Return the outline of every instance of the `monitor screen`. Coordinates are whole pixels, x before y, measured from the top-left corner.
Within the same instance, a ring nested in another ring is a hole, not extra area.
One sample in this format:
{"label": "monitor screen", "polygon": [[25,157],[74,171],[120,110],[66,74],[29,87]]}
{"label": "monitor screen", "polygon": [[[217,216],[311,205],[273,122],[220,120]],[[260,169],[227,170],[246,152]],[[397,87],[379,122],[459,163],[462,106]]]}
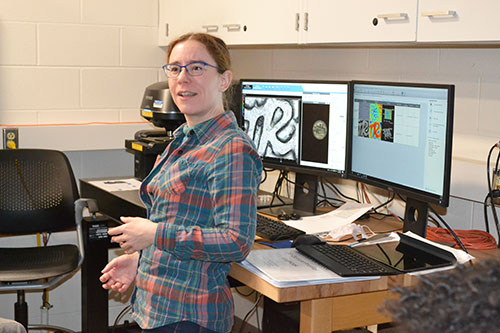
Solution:
{"label": "monitor screen", "polygon": [[311,174],[344,175],[346,168],[346,150],[348,87],[348,82],[316,81],[262,80],[240,80],[242,109],[242,125],[244,130],[252,139],[266,167],[284,168],[297,172],[302,172]]}
{"label": "monitor screen", "polygon": [[449,202],[453,123],[454,85],[396,83],[353,81],[351,87],[350,109],[352,113],[350,152],[349,178],[390,189],[414,199],[427,203],[432,203],[447,207]]}

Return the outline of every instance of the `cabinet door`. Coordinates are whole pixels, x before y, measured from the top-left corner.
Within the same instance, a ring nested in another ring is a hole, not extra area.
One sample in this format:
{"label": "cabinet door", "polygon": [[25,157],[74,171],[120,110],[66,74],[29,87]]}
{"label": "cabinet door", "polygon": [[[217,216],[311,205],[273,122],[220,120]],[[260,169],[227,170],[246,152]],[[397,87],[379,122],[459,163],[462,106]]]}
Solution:
{"label": "cabinet door", "polygon": [[160,0],[159,5],[159,30],[158,42],[160,46],[167,46],[170,41],[185,33],[192,32],[207,32],[220,37],[222,29],[220,24],[224,12],[221,9],[228,0],[207,1],[201,0]]}
{"label": "cabinet door", "polygon": [[221,36],[228,45],[247,45],[256,44],[260,45],[269,44],[297,44],[298,40],[298,28],[300,13],[300,6],[301,0],[265,0],[237,1],[231,0],[225,6],[224,11],[226,14],[222,19],[221,25],[222,29]]}
{"label": "cabinet door", "polygon": [[160,0],[159,15],[159,46],[166,46],[173,39],[186,32],[207,32],[222,38],[229,45],[274,44],[296,44],[298,40],[298,20],[301,0],[258,0],[246,1],[224,0],[174,0]]}
{"label": "cabinet door", "polygon": [[448,41],[452,42],[461,41],[500,41],[500,21],[497,16],[500,11],[500,1],[496,0],[481,0],[477,1],[463,0],[420,0],[419,9],[417,40],[420,42],[436,42]]}
{"label": "cabinet door", "polygon": [[416,40],[416,24],[417,0],[380,0],[376,1],[356,0],[345,1],[341,0],[303,0],[306,1],[304,23],[301,27],[300,41],[304,43],[339,43],[374,42],[407,42]]}

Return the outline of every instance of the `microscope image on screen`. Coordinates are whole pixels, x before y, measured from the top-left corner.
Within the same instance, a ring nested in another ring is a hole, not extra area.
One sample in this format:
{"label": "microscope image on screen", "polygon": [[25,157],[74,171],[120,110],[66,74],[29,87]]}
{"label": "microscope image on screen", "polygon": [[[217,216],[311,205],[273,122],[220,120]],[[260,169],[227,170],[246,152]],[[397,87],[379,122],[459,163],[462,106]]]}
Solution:
{"label": "microscope image on screen", "polygon": [[326,104],[314,104],[304,103],[303,106],[302,131],[302,161],[307,161],[326,164],[328,163],[329,137],[330,119],[330,106]]}
{"label": "microscope image on screen", "polygon": [[294,162],[298,160],[299,131],[298,127],[300,106],[300,98],[288,97],[285,98],[281,97],[245,96],[244,101],[244,128],[247,134],[251,137],[257,148],[258,155],[273,158],[289,160]]}

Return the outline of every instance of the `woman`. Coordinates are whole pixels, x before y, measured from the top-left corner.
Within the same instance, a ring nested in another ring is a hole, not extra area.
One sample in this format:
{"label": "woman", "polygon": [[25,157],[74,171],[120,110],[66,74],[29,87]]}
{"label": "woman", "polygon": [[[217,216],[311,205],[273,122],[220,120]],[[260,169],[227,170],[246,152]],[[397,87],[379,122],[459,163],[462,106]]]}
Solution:
{"label": "woman", "polygon": [[125,254],[112,260],[102,271],[101,281],[104,288],[123,292],[135,281],[136,286],[132,299],[133,317],[145,332],[230,332],[233,322],[233,301],[227,277],[231,262],[243,260],[251,249],[255,235],[257,190],[260,182],[262,165],[251,141],[238,127],[233,112],[224,110],[223,95],[231,83],[230,58],[226,45],[222,40],[207,34],[187,34],[170,43],[164,70],[168,77],[169,89],[174,101],[186,118],[186,122],[177,129],[171,142],[141,186],[140,195],[147,209],[148,219],[133,217],[121,217],[124,224],[109,231],[113,242],[119,243]]}

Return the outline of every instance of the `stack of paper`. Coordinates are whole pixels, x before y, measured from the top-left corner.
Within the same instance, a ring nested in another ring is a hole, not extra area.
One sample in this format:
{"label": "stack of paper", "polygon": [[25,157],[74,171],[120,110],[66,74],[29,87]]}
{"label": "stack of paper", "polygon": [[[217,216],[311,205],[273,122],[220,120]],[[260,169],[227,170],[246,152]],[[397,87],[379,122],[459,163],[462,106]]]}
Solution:
{"label": "stack of paper", "polygon": [[261,250],[253,250],[245,260],[239,264],[246,269],[257,275],[273,285],[281,288],[286,287],[300,286],[317,284],[336,283],[378,279],[378,276],[362,277],[341,277],[335,273],[301,254],[294,248],[287,248],[283,249]]}
{"label": "stack of paper", "polygon": [[371,204],[362,204],[354,202],[347,202],[340,207],[328,213],[321,215],[308,217],[304,217],[300,220],[294,221],[285,221],[285,223],[308,234],[315,234],[328,232],[339,227],[353,222],[370,210],[374,206]]}

